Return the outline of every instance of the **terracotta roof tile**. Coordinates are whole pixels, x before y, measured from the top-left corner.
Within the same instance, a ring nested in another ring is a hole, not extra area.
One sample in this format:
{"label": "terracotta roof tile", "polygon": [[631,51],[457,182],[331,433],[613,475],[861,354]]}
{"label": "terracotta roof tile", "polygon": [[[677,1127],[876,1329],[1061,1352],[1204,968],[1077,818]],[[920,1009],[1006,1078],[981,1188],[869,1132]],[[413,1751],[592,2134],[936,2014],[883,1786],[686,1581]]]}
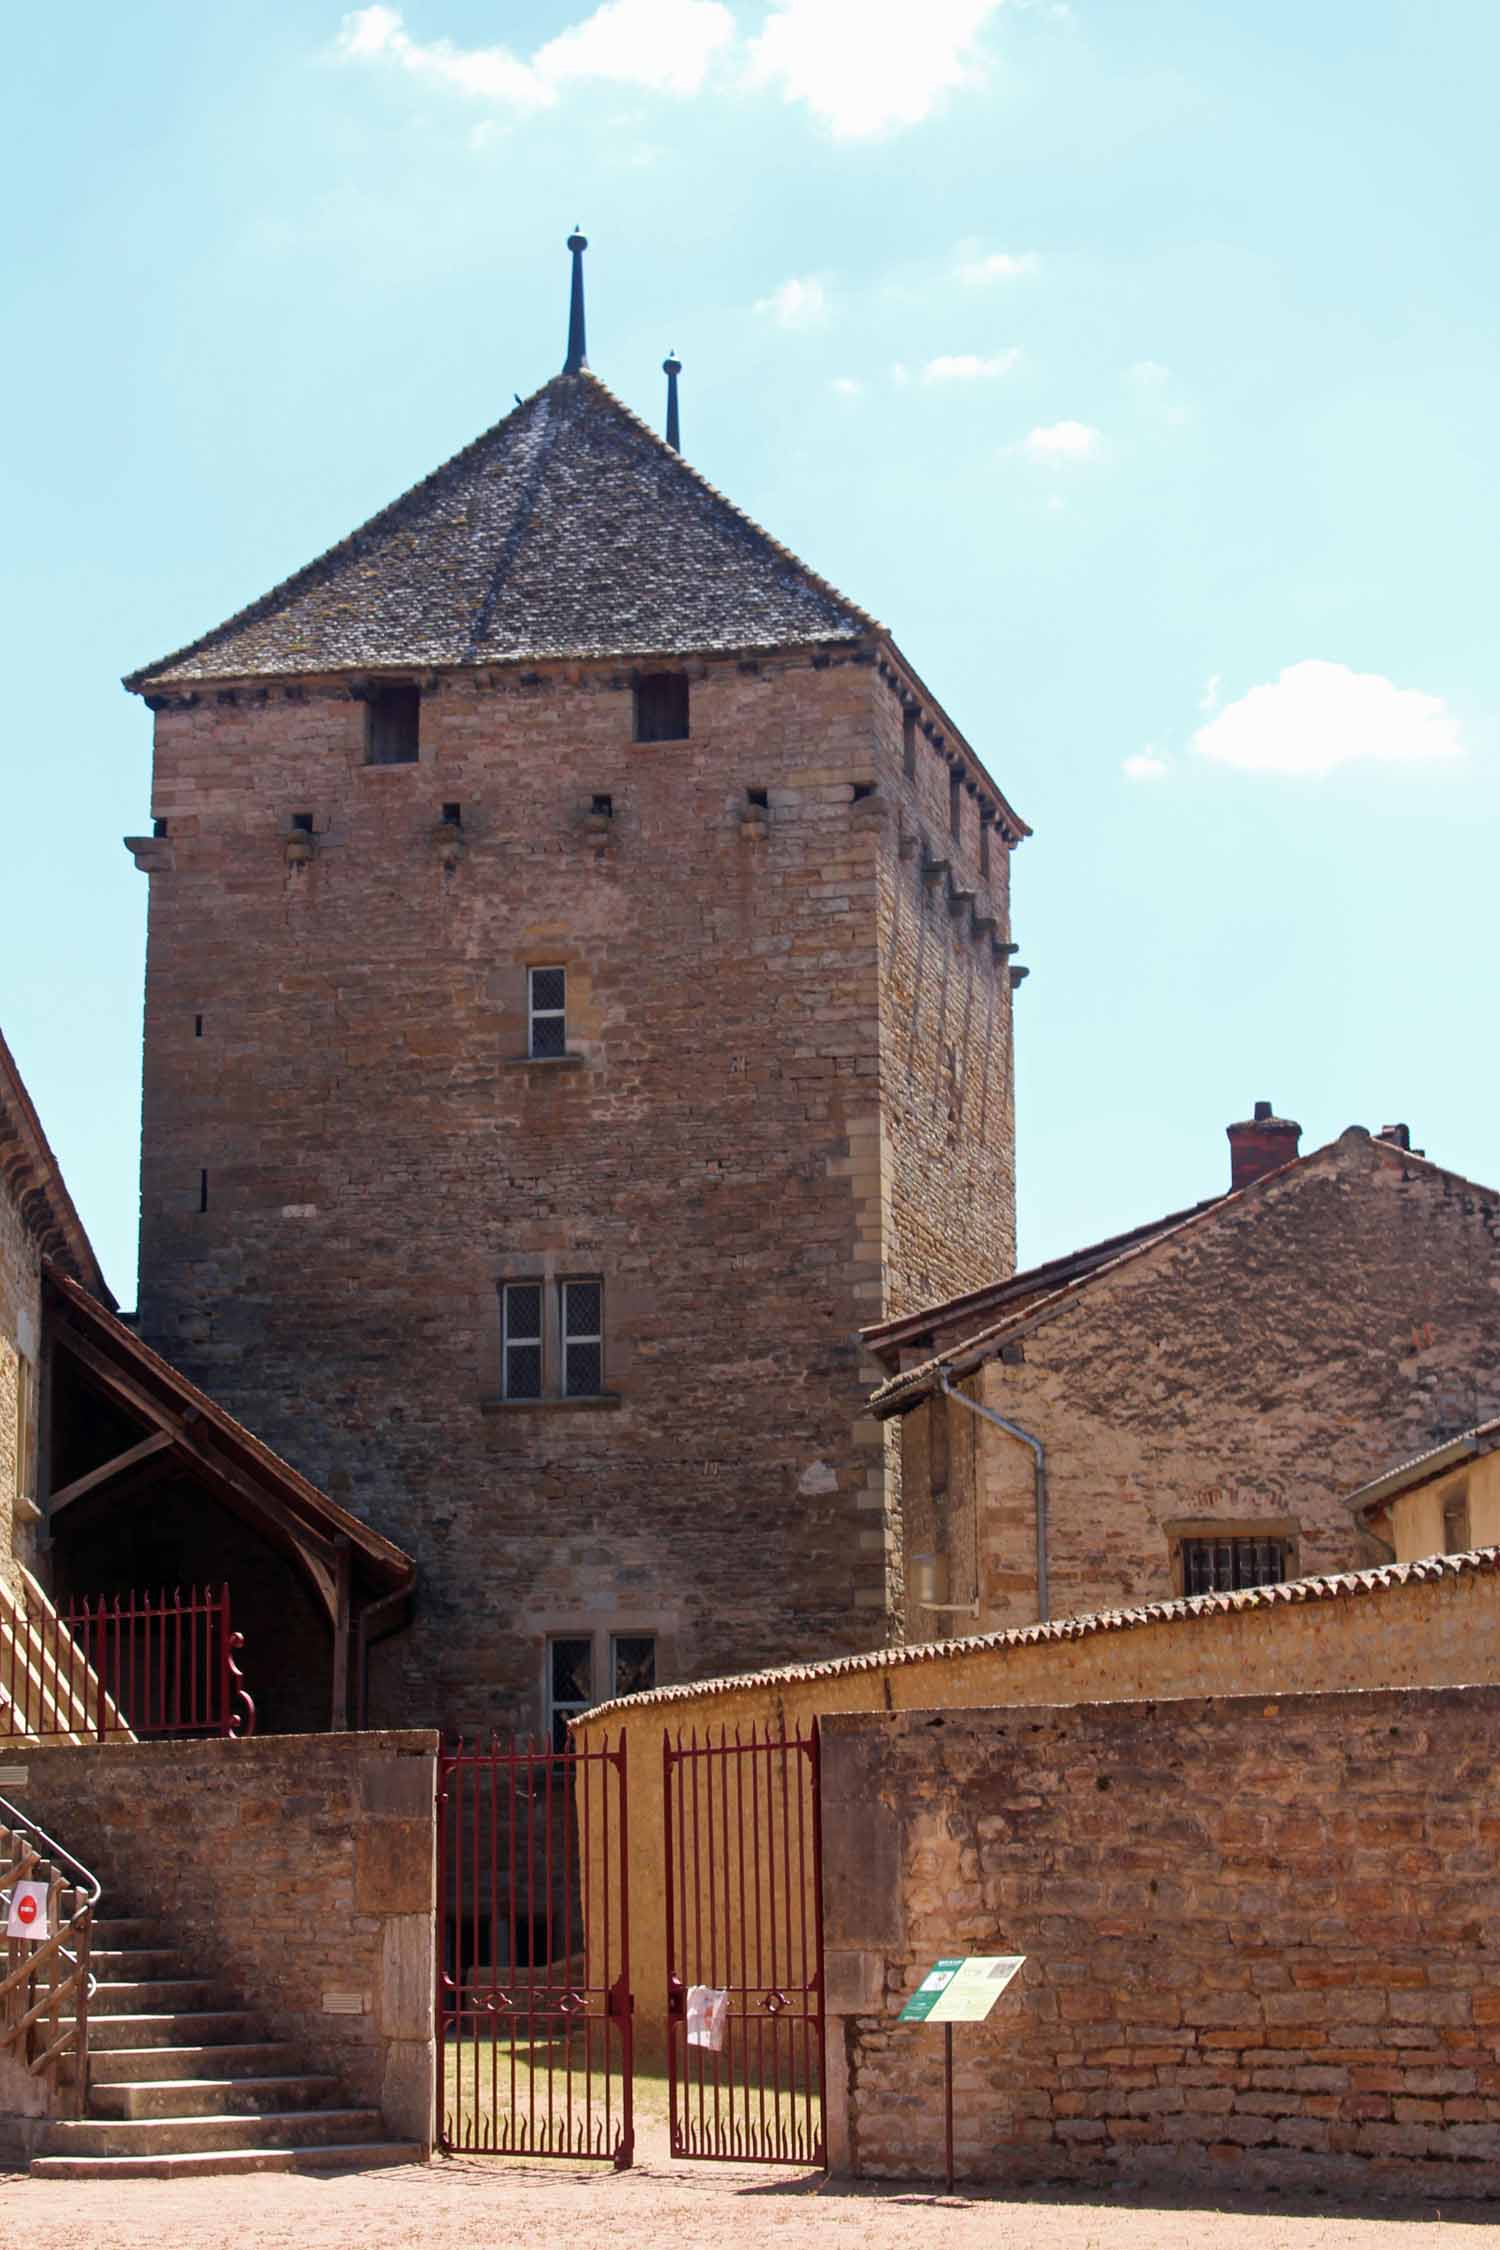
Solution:
{"label": "terracotta roof tile", "polygon": [[695,1700],[725,1692],[774,1684],[832,1680],[868,1672],[939,1662],[953,1657],[1070,1641],[1158,1624],[1186,1624],[1208,1616],[1294,1605],[1361,1598],[1394,1588],[1454,1577],[1500,1573],[1500,1548],[1489,1547],[1455,1555],[1442,1555],[1355,1572],[1314,1576],[1246,1590],[1189,1597],[1087,1614],[946,1641],[896,1646],[851,1656],[789,1664],[755,1672],[669,1686],[598,1705],[585,1715],[584,1724],[622,1711]]}

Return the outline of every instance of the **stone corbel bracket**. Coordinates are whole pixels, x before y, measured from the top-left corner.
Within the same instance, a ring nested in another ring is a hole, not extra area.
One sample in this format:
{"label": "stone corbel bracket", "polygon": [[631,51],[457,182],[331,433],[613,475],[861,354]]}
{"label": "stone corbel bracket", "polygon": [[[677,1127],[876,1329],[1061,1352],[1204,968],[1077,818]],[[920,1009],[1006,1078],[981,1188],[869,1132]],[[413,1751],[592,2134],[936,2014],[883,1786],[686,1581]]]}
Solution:
{"label": "stone corbel bracket", "polygon": [[128,836],[123,839],[124,846],[131,855],[138,870],[149,875],[161,872],[172,872],[175,866],[174,846],[170,838],[153,836]]}

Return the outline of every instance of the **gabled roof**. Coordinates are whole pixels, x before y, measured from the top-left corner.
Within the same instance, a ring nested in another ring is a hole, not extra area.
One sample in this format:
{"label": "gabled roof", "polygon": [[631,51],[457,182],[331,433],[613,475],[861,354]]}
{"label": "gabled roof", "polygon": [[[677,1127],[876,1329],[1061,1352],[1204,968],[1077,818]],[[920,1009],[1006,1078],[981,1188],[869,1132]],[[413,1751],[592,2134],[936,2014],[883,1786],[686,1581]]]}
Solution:
{"label": "gabled roof", "polygon": [[[1157,1225],[1097,1247],[1110,1253],[1038,1293],[1033,1289],[1021,1303],[1003,1302],[998,1315],[932,1356],[920,1366],[892,1376],[871,1394],[870,1408],[879,1419],[912,1408],[947,1375],[962,1376],[1001,1353],[1005,1345],[1069,1309],[1098,1284],[1135,1261],[1150,1258],[1188,1232],[1252,1207],[1269,1191],[1303,1175],[1346,1149],[1363,1148],[1408,1177],[1428,1176],[1478,1200],[1482,1208],[1500,1209],[1500,1195],[1358,1126],[1351,1126],[1335,1141],[1310,1151],[1228,1194],[1204,1202]],[[944,1307],[935,1307],[923,1316],[931,1330],[948,1325]]]}
{"label": "gabled roof", "polygon": [[9,1048],[0,1035],[0,1173],[41,1253],[112,1309],[117,1301],[109,1290],[54,1155]]}
{"label": "gabled roof", "polygon": [[1025,1305],[1090,1274],[1132,1248],[1145,1244],[1224,1200],[1219,1195],[971,1291],[864,1328],[860,1335],[873,1355],[895,1368],[900,1351],[934,1343],[939,1329],[955,1329],[966,1337],[1004,1317],[1011,1317]]}
{"label": "gabled roof", "polygon": [[1384,1508],[1393,1498],[1424,1485],[1465,1461],[1500,1448],[1500,1418],[1492,1418],[1398,1465],[1365,1484],[1348,1497],[1347,1506],[1364,1519]]}
{"label": "gabled roof", "polygon": [[196,1468],[208,1463],[234,1493],[258,1495],[278,1520],[324,1544],[346,1538],[368,1589],[393,1599],[412,1590],[416,1565],[402,1549],[333,1501],[153,1350],[130,1328],[74,1282],[63,1269],[49,1262],[44,1268],[54,1342],[75,1350],[96,1375],[146,1419],[175,1430],[186,1459]]}
{"label": "gabled roof", "polygon": [[660,657],[855,641],[880,628],[722,496],[587,370],[555,377],[467,448],[314,562],[204,637],[126,677],[136,691],[220,679],[545,660]]}

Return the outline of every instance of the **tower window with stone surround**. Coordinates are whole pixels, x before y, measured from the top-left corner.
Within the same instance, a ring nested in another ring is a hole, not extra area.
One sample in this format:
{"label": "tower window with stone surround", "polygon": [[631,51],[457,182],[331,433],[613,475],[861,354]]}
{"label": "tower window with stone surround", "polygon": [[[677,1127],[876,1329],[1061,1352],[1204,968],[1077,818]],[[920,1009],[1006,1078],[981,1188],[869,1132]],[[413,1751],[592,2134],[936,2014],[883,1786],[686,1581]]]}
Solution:
{"label": "tower window with stone surround", "polygon": [[509,1399],[534,1399],[542,1397],[543,1383],[542,1286],[539,1282],[509,1283],[502,1289],[503,1351],[503,1395]]}
{"label": "tower window with stone surround", "polygon": [[634,692],[635,721],[634,738],[639,743],[685,740],[689,738],[689,684],[685,674],[675,673],[645,674],[637,681]]}
{"label": "tower window with stone surround", "polygon": [[571,1279],[560,1282],[560,1321],[563,1396],[590,1397],[602,1394],[604,1386],[603,1337],[603,1285],[599,1279]]}
{"label": "tower window with stone surround", "polygon": [[559,966],[533,967],[528,974],[529,1029],[528,1052],[534,1058],[558,1057],[566,1053],[566,970]]}
{"label": "tower window with stone surround", "polygon": [[387,683],[371,689],[366,702],[366,762],[375,766],[417,762],[419,753],[420,713],[421,696],[417,686],[406,683]]}

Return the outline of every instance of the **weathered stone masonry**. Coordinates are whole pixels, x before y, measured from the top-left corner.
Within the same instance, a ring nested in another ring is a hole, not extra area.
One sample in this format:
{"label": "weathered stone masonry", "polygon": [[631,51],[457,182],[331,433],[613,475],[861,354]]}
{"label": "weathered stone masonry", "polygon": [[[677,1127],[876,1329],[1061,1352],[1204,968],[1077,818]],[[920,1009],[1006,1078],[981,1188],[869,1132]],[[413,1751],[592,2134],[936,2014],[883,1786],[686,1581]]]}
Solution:
{"label": "weathered stone masonry", "polygon": [[[364,707],[343,679],[241,682],[160,698],[152,811],[168,832],[139,849],[150,870],[141,1295],[143,1333],[299,1467],[419,1557],[419,1623],[380,1660],[372,1715],[482,1725],[534,1724],[546,1634],[595,1618],[659,1634],[661,1678],[880,1642],[899,1589],[900,1527],[855,1331],[931,1287],[987,1278],[1011,1260],[1013,1237],[1007,833],[993,829],[983,875],[976,796],[963,792],[958,841],[948,836],[949,758],[920,727],[910,776],[900,702],[916,691],[865,647],[690,664],[691,739],[643,746],[631,740],[631,673],[604,666],[520,666],[425,674],[418,763],[364,764]],[[500,1405],[497,1286],[506,1277],[603,1275],[609,1402]],[[526,1062],[526,966],[567,966],[570,1060]],[[296,815],[311,815],[312,843],[286,842]]]}
{"label": "weathered stone masonry", "polygon": [[1500,1957],[1490,1780],[1500,1739],[1500,1689],[1484,1688],[838,1717],[823,1720],[826,1938],[834,2003],[837,2159],[864,2174],[931,2177],[942,2170],[941,2035],[894,2022],[902,2000],[941,1954],[1024,1952],[1028,1965],[987,2023],[955,2032],[957,2161],[965,2179],[1149,2180],[1190,2189],[1262,2187],[1493,2195],[1500,2186]]}

